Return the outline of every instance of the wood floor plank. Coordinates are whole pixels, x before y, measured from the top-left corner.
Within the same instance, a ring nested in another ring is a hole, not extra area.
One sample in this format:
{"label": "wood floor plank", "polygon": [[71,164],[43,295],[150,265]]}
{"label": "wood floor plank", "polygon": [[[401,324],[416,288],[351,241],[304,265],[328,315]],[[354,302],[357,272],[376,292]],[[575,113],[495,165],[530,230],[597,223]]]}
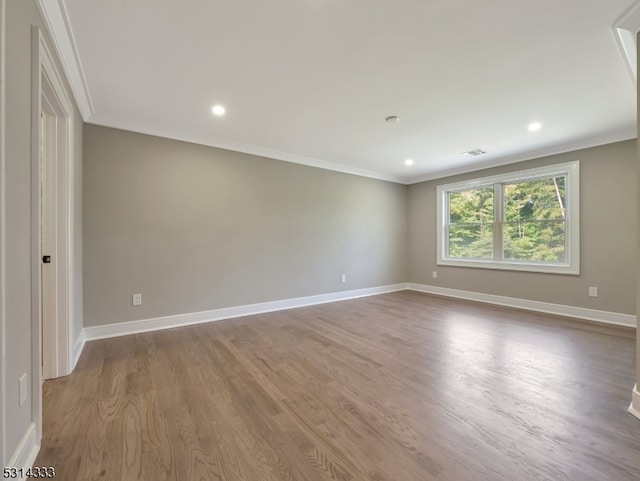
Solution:
{"label": "wood floor plank", "polygon": [[389,294],[88,343],[72,376],[45,382],[43,397],[43,441],[36,465],[57,467],[58,479],[73,481],[331,481],[628,481],[640,479],[640,423],[626,412],[634,380],[635,338],[634,330],[405,291]]}

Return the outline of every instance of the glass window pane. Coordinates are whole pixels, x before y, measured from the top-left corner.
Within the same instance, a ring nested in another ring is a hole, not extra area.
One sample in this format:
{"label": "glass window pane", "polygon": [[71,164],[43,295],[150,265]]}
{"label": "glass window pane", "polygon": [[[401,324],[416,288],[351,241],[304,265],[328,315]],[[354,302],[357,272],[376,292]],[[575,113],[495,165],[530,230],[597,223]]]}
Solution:
{"label": "glass window pane", "polygon": [[504,218],[506,222],[534,220],[565,220],[566,196],[566,176],[558,176],[508,184],[504,184]]}
{"label": "glass window pane", "polygon": [[468,190],[460,192],[449,192],[449,224],[467,223],[474,224],[492,223],[494,218],[493,191],[493,186],[488,187]]}
{"label": "glass window pane", "polygon": [[493,240],[493,224],[468,224],[466,225],[449,225],[449,257],[458,258],[493,259]]}
{"label": "glass window pane", "polygon": [[510,260],[517,260],[551,262],[566,262],[565,241],[565,221],[520,221],[505,223],[503,227],[503,240],[504,258]]}

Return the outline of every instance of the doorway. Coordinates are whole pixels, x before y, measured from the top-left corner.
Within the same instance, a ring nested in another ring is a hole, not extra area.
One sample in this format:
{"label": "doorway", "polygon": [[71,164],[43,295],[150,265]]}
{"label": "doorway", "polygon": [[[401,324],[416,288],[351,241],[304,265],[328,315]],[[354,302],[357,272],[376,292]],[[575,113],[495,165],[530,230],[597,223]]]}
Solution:
{"label": "doorway", "polygon": [[34,27],[32,31],[32,70],[33,74],[32,91],[32,260],[32,413],[37,429],[37,439],[41,438],[42,394],[42,380],[68,375],[73,370],[73,264],[72,225],[73,159],[73,121],[74,111],[53,57],[40,29]]}
{"label": "doorway", "polygon": [[37,348],[40,362],[34,365],[42,367],[41,377],[47,379],[68,375],[72,370],[71,341],[71,266],[72,254],[71,249],[70,210],[71,206],[69,177],[72,151],[72,108],[50,52],[39,29],[34,30],[34,42],[38,44],[37,68],[33,70],[39,73],[36,104],[38,106],[36,132],[34,132],[35,150],[38,154],[34,161],[34,177],[33,181],[34,197],[34,230],[38,233],[34,238],[34,249],[36,256],[34,264],[34,278],[39,280],[34,301],[34,318],[39,320],[36,332],[40,332]]}

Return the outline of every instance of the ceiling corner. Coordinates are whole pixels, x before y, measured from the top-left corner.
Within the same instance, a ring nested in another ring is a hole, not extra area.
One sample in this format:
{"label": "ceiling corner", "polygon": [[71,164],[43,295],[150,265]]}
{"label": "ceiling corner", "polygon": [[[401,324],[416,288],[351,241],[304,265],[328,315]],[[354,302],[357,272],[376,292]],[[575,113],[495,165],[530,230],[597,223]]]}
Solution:
{"label": "ceiling corner", "polygon": [[408,180],[401,176],[383,173],[378,171],[324,160],[307,156],[276,150],[252,144],[210,136],[191,135],[177,132],[171,129],[165,129],[139,123],[122,118],[115,118],[92,113],[85,121],[90,124],[133,132],[192,143],[222,149],[303,165],[331,171],[395,183],[406,184]]}
{"label": "ceiling corner", "polygon": [[64,2],[64,0],[35,0],[42,15],[52,40],[55,49],[70,86],[83,120],[87,121],[93,114],[94,110],[75,42]]}
{"label": "ceiling corner", "polygon": [[635,85],[637,81],[637,35],[640,31],[640,0],[636,0],[614,23],[612,27],[615,35],[618,46],[633,80]]}

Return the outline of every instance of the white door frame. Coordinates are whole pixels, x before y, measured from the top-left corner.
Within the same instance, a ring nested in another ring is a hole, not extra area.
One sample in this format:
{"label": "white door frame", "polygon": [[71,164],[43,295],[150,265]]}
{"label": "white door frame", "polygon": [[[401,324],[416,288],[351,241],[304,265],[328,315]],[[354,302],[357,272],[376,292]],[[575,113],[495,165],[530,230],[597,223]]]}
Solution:
{"label": "white door frame", "polygon": [[[639,53],[640,15],[640,2],[634,2],[621,16],[614,24],[613,27],[620,51],[625,60],[636,90],[639,90],[638,76],[640,52]],[[632,390],[631,403],[629,409],[630,413],[640,419],[640,327],[636,331],[636,384]],[[640,319],[640,303],[637,303],[636,316]],[[640,285],[640,277],[637,276],[637,281]]]}
{"label": "white door frame", "polygon": [[[72,347],[73,319],[73,247],[72,226],[73,144],[74,111],[48,45],[40,29],[33,26],[32,31],[32,223],[32,413],[37,431],[37,440],[41,439],[42,421],[42,348],[44,341],[51,347],[55,364],[47,367],[47,373],[53,377],[68,375],[73,369]],[[41,226],[43,221],[41,207],[41,152],[42,126],[40,118],[43,111],[49,114],[51,131],[55,133],[54,171],[56,191],[55,198],[55,252],[47,253],[56,259],[54,321],[49,338],[42,338],[42,279]]]}

